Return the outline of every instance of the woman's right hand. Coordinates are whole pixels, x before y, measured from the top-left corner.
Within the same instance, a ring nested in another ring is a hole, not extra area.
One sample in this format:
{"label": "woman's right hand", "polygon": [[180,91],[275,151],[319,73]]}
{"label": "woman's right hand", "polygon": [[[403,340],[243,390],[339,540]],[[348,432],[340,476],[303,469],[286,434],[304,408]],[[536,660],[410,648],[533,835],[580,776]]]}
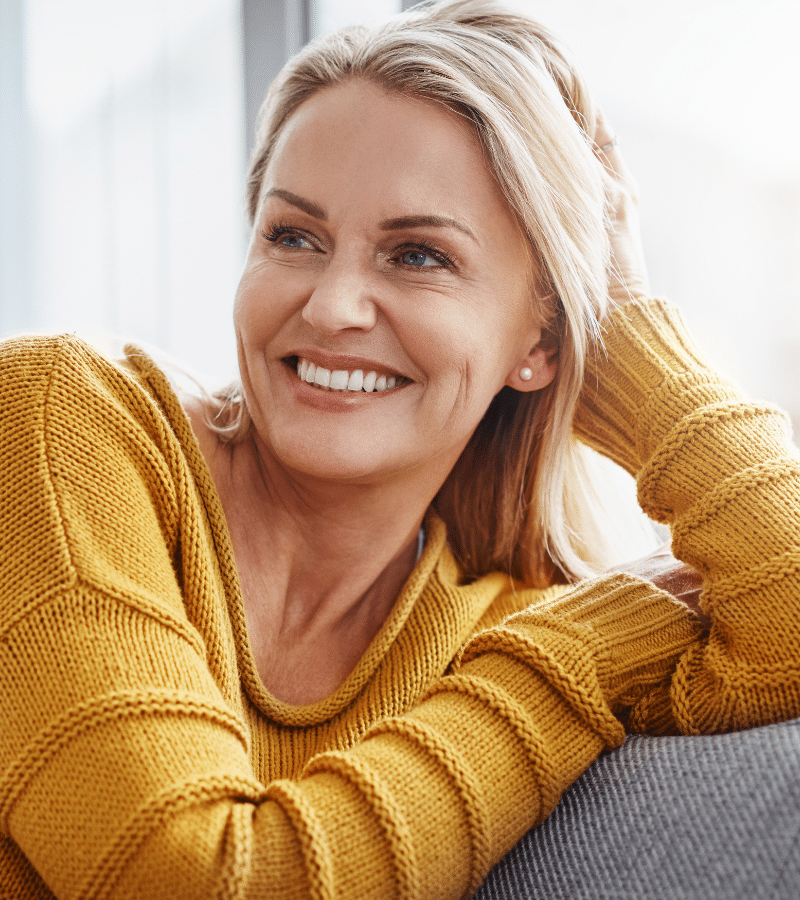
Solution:
{"label": "woman's right hand", "polygon": [[602,165],[603,179],[609,206],[609,236],[611,248],[611,258],[609,270],[609,296],[614,306],[622,306],[636,298],[646,298],[651,295],[641,238],[638,211],[639,194],[638,187],[627,166],[616,143],[616,135],[606,121],[601,110],[597,110],[594,140],[596,154]]}

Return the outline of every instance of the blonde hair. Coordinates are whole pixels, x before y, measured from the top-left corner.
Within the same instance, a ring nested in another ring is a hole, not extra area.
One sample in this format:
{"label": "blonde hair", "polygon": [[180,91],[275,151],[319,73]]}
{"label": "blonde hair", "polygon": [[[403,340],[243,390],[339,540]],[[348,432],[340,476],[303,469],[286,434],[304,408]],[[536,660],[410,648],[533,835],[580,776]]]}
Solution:
{"label": "blonde hair", "polygon": [[[313,41],[285,66],[271,86],[259,117],[256,147],[249,171],[248,199],[251,222],[258,210],[264,174],[280,131],[300,105],[319,90],[359,77],[394,92],[442,104],[471,122],[485,152],[486,161],[529,240],[538,276],[531,299],[549,352],[558,355],[558,374],[548,389],[527,394],[504,387],[494,399],[434,503],[447,525],[450,544],[468,578],[501,569],[529,584],[542,585],[590,574],[580,550],[586,541],[571,531],[566,515],[567,481],[576,449],[571,425],[582,381],[585,359],[606,305],[608,250],[602,181],[590,138],[594,129],[594,109],[584,81],[566,51],[551,33],[528,17],[487,0],[448,0],[420,5],[376,28],[350,28]],[[210,423],[220,438],[236,442],[248,432],[250,421],[240,388],[235,385],[218,395],[208,412]]]}

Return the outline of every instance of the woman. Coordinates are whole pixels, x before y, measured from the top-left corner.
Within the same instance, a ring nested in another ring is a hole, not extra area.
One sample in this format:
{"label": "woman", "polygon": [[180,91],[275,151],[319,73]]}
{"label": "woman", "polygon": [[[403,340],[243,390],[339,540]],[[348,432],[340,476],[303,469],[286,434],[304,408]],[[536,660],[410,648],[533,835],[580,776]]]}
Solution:
{"label": "woman", "polygon": [[[485,874],[602,750],[620,744],[626,728],[694,732],[739,728],[800,714],[796,614],[799,530],[796,511],[800,474],[781,416],[747,403],[703,366],[671,306],[646,299],[630,191],[615,142],[555,42],[531,21],[476,0],[458,0],[415,11],[371,33],[347,32],[311,46],[280,75],[267,100],[250,181],[252,239],[235,307],[242,382],[216,404],[187,401],[188,419],[162,372],[135,350],[118,366],[72,338],[17,341],[4,349],[2,692],[2,890],[9,897],[458,897],[473,892]],[[703,574],[710,632],[691,611],[648,581],[621,574],[566,585],[586,570],[561,508],[573,416],[577,434],[636,474],[645,511],[673,525],[673,549]],[[592,350],[609,294],[619,309],[603,321],[604,350]],[[612,198],[611,268],[605,226],[605,191]]]}

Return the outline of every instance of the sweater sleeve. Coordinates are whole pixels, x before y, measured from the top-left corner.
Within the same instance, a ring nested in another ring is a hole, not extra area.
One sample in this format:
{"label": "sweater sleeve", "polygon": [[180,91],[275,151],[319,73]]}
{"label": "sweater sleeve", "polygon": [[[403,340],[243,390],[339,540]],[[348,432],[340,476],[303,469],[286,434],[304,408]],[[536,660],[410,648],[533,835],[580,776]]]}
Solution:
{"label": "sweater sleeve", "polygon": [[[608,324],[605,346],[590,363],[576,423],[578,435],[636,476],[640,505],[650,517],[671,526],[673,555],[699,570],[704,578],[700,607],[711,621],[710,632],[701,634],[691,615],[649,584],[623,575],[586,582],[567,595],[514,618],[493,635],[482,636],[470,654],[485,650],[495,641],[535,642],[538,637],[553,647],[553,633],[546,635],[548,618],[589,631],[603,646],[598,670],[604,696],[615,713],[626,717],[630,730],[694,733],[730,731],[800,716],[800,457],[790,438],[786,416],[766,404],[746,402],[736,389],[709,369],[688,336],[677,309],[664,301],[635,302],[615,312]],[[651,625],[672,619],[656,643]]]}

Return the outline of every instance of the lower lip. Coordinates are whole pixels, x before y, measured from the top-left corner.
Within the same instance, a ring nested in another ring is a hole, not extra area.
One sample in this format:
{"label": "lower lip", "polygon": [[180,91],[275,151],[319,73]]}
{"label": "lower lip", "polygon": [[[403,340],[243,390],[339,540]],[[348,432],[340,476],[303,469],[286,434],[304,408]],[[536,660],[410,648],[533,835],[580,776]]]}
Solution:
{"label": "lower lip", "polygon": [[297,401],[313,408],[331,411],[350,411],[361,408],[367,403],[371,403],[382,400],[394,395],[405,387],[406,384],[383,391],[366,392],[327,390],[309,384],[299,378],[294,368],[284,365],[287,378]]}

